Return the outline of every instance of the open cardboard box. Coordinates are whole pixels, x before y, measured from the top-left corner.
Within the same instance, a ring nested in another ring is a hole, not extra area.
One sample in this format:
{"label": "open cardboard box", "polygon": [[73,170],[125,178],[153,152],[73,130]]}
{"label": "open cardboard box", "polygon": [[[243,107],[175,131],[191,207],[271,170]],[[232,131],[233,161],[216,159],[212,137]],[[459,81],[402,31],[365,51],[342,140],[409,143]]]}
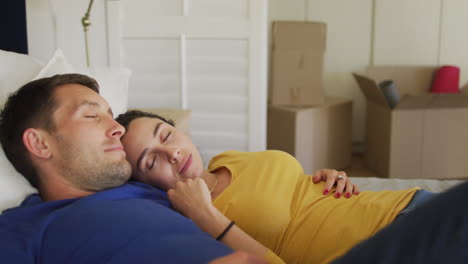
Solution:
{"label": "open cardboard box", "polygon": [[296,157],[303,167],[306,174],[313,174],[317,169],[327,168],[342,169],[348,167],[351,161],[351,155],[352,139],[351,135],[352,117],[352,100],[333,97],[326,97],[324,104],[318,106],[310,107],[279,106],[269,105],[268,110],[267,135],[267,148],[285,151]]}
{"label": "open cardboard box", "polygon": [[[395,178],[420,178],[447,179],[468,178],[468,94],[430,94],[429,91],[435,71],[439,67],[415,66],[381,66],[377,67],[368,67],[367,76],[353,74],[367,100],[366,141],[365,163],[370,168],[374,170],[384,177]],[[377,84],[384,80],[393,80],[399,90],[401,99],[395,108],[391,109]]]}

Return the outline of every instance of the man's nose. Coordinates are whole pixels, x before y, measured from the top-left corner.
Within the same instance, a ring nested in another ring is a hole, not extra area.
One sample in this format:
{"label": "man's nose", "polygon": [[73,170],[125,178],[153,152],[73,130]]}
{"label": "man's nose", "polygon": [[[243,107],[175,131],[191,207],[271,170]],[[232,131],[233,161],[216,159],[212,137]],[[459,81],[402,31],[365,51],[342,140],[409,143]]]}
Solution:
{"label": "man's nose", "polygon": [[125,132],[125,128],[116,121],[112,119],[111,124],[111,128],[109,129],[110,137],[116,137],[119,139],[123,136]]}

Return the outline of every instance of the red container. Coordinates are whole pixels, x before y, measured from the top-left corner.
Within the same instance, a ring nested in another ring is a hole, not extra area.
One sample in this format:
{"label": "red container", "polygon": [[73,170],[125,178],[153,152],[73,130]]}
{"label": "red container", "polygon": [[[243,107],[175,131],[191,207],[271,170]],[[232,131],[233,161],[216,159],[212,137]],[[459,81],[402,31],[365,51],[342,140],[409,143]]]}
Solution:
{"label": "red container", "polygon": [[450,65],[446,65],[440,67],[437,71],[434,79],[432,83],[431,92],[434,93],[460,93],[459,86],[460,71],[459,67]]}

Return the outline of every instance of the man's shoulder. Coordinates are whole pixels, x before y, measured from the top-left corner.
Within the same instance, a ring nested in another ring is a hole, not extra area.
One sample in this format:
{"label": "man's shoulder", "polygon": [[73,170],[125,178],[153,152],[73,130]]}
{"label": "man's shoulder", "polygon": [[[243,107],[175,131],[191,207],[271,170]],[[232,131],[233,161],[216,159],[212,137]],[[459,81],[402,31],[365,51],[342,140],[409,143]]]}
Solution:
{"label": "man's shoulder", "polygon": [[[45,259],[47,263],[64,263],[72,254],[76,263],[101,263],[103,258],[108,259],[121,259],[120,263],[129,263],[130,257],[142,263],[161,258],[161,262],[168,262],[163,256],[177,256],[179,263],[195,260],[194,263],[205,263],[214,258],[227,254],[231,252],[228,248],[214,240],[194,225],[193,222],[171,209],[165,192],[144,184],[132,182],[119,187],[100,192],[86,197],[67,202],[63,199],[62,204],[55,202],[43,202],[29,207],[15,213],[16,217],[21,217],[22,221],[11,223],[10,228],[6,229],[0,227],[0,244],[9,243],[9,253],[0,248],[0,255],[7,254],[7,259],[17,259],[21,256],[27,259]],[[181,247],[194,249],[186,252],[179,252]],[[44,210],[41,215],[32,212]],[[34,251],[40,247],[40,251]],[[57,251],[58,246],[61,250]]]}
{"label": "man's shoulder", "polygon": [[46,202],[42,200],[38,194],[32,194],[25,198],[23,202],[19,206],[5,210],[0,216],[4,219],[15,219],[15,222],[21,222],[21,219],[34,219],[46,217],[50,215],[60,213],[62,214],[69,210],[85,210],[89,208],[105,206],[106,203],[112,203],[114,207],[123,206],[129,203],[134,203],[139,204],[143,201],[151,201],[152,204],[156,204],[169,209],[170,205],[166,192],[140,182],[129,182],[121,186],[97,192],[91,195],[85,197]]}
{"label": "man's shoulder", "polygon": [[143,183],[139,182],[134,182],[132,181],[118,187],[98,192],[89,196],[79,199],[75,204],[82,204],[85,206],[91,204],[99,204],[104,203],[111,202],[115,205],[126,203],[137,203],[137,205],[145,202],[149,202],[161,205],[165,207],[170,207],[170,203],[167,196],[166,192]]}

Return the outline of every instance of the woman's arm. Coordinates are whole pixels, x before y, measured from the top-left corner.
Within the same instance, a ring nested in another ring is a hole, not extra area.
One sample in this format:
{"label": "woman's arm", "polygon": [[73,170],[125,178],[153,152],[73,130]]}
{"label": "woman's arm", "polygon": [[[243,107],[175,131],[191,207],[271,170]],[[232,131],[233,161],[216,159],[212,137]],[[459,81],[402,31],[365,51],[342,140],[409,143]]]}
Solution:
{"label": "woman's arm", "polygon": [[[193,221],[204,231],[211,235],[213,238],[217,238],[225,229],[229,225],[231,221],[218,210],[214,206],[211,200],[211,196],[205,183],[202,179],[198,178],[194,180],[190,179],[184,182],[178,182],[174,189],[168,190],[168,197],[175,209]],[[225,235],[220,241],[235,250],[241,250],[264,258],[270,250],[269,249],[251,237],[237,226],[235,224]],[[279,257],[273,256],[274,259],[269,259],[270,263],[284,263]]]}
{"label": "woman's arm", "polygon": [[233,253],[221,258],[218,258],[210,262],[209,264],[268,264],[268,262],[264,259],[251,254],[249,254],[245,252],[238,251],[234,253]]}
{"label": "woman's arm", "polygon": [[264,259],[248,253],[240,251],[238,251],[224,257],[215,259],[216,260],[209,261],[211,262],[207,264],[268,264],[268,262]]}

